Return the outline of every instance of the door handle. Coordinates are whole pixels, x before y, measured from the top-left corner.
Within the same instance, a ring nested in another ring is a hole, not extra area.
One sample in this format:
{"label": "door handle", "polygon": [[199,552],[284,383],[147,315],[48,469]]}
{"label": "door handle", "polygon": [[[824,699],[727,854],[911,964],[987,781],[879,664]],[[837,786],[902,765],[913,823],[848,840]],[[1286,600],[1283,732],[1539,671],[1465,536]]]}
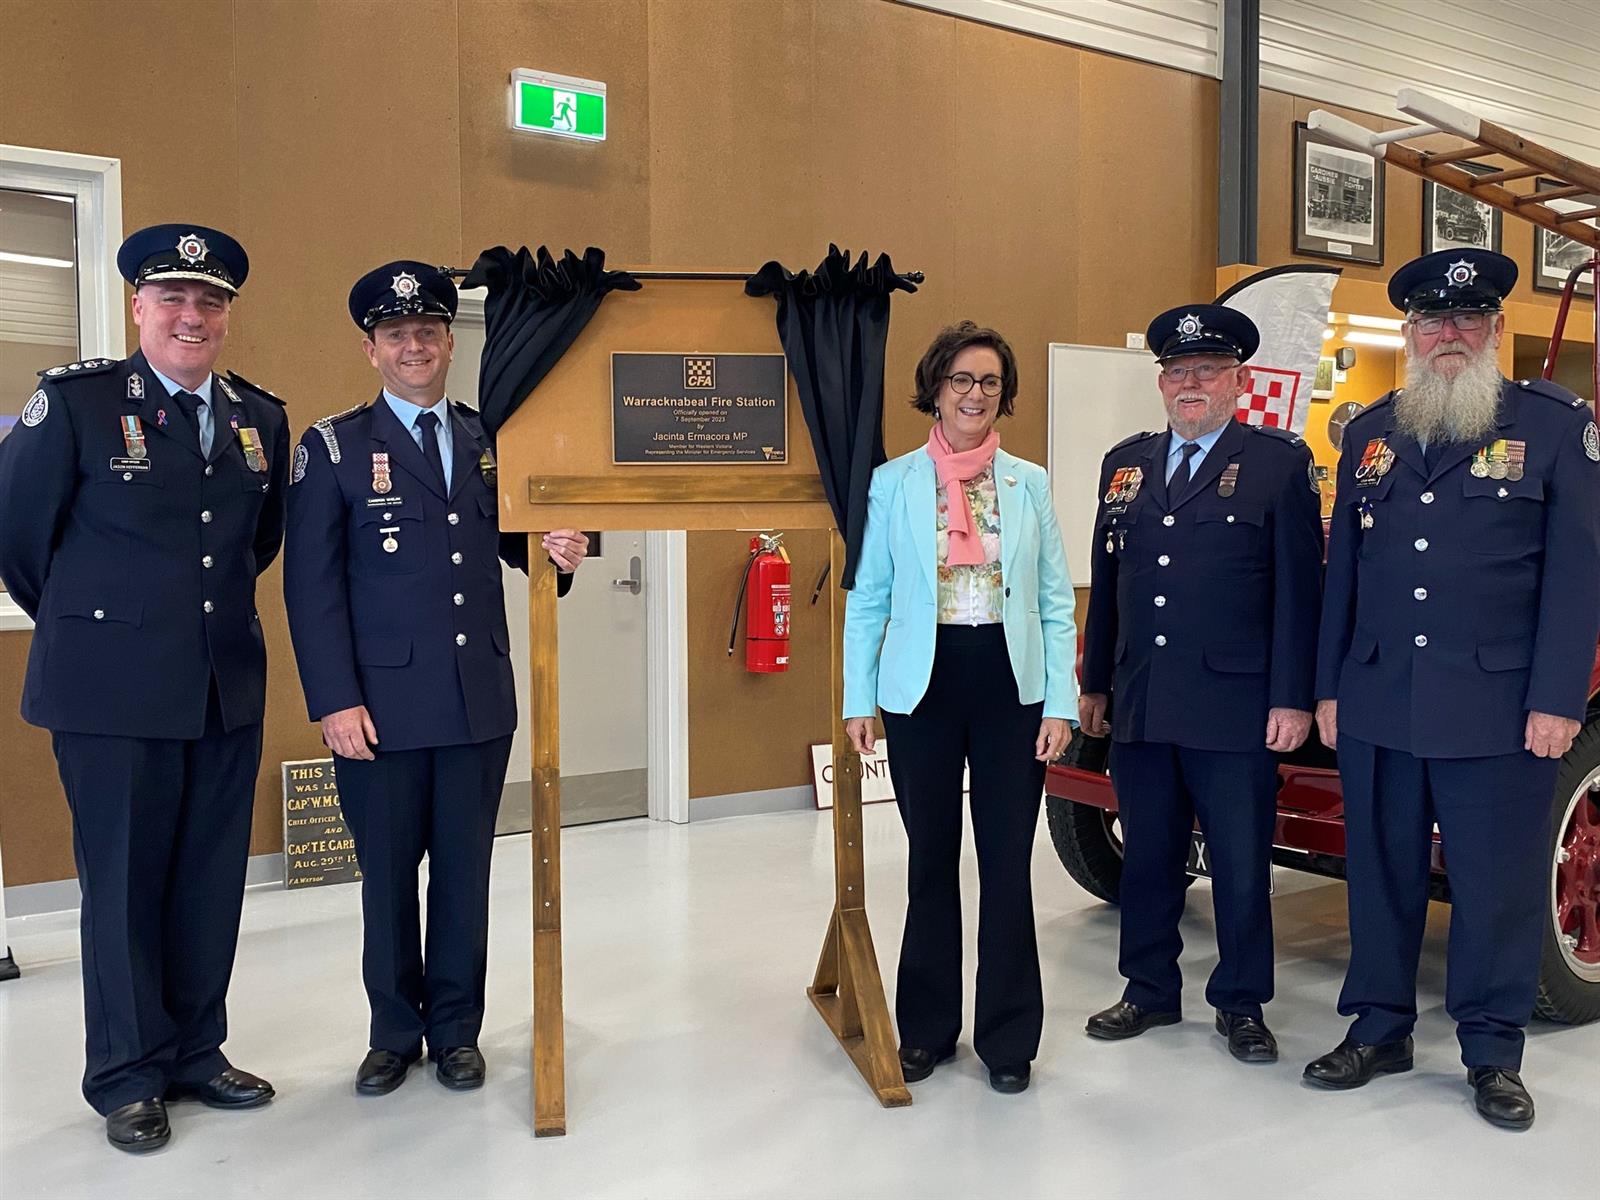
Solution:
{"label": "door handle", "polygon": [[639,595],[642,590],[642,564],[641,557],[636,555],[631,557],[629,564],[630,574],[627,578],[612,579],[612,585],[614,589],[627,591],[634,595]]}

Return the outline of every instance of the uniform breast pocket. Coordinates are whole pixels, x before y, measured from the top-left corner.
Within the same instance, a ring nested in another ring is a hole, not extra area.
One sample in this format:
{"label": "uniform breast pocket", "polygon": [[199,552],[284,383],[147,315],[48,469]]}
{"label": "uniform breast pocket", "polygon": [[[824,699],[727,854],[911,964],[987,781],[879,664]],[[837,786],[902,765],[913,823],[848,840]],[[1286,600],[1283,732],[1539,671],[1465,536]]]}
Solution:
{"label": "uniform breast pocket", "polygon": [[352,570],[359,574],[378,575],[405,575],[420,572],[425,562],[424,525],[420,508],[366,508],[357,512],[354,542],[351,551]]}
{"label": "uniform breast pocket", "polygon": [[1253,565],[1259,554],[1262,530],[1265,522],[1265,506],[1249,502],[1209,503],[1197,501],[1193,530],[1194,548],[1212,573],[1229,574],[1236,570]]}
{"label": "uniform breast pocket", "polygon": [[1545,519],[1545,499],[1542,480],[1528,477],[1516,481],[1468,476],[1463,485],[1463,513],[1468,518],[1463,547],[1471,553],[1504,557],[1534,552],[1542,545]]}

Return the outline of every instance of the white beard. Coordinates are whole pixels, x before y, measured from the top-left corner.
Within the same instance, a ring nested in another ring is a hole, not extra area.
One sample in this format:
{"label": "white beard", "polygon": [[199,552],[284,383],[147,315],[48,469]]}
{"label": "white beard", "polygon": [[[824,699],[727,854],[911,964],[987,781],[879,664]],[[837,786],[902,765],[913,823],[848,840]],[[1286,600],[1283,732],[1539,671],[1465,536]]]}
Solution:
{"label": "white beard", "polygon": [[1435,366],[1441,348],[1437,347],[1427,360],[1407,354],[1404,391],[1394,402],[1397,427],[1427,445],[1482,442],[1494,426],[1503,382],[1494,348],[1487,345],[1475,354],[1468,352],[1467,359],[1453,379],[1442,375]]}

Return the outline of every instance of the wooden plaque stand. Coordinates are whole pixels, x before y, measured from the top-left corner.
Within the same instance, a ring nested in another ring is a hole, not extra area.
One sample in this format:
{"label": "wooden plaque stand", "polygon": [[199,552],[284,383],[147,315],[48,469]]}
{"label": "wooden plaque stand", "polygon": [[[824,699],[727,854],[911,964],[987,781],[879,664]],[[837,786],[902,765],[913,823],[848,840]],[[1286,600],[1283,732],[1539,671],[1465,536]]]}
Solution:
{"label": "wooden plaque stand", "polygon": [[[746,297],[735,281],[651,280],[642,292],[609,297],[578,340],[498,435],[501,528],[529,533],[531,732],[533,760],[532,901],[533,925],[533,1130],[539,1137],[565,1134],[560,857],[560,791],[556,572],[539,545],[540,532],[565,526],[593,530],[774,528],[831,530],[832,582],[842,575],[844,547],[825,499],[793,381],[789,379],[786,464],[668,467],[612,464],[610,359],[613,351],[704,353],[781,353],[772,300]],[[909,1105],[866,912],[860,806],[861,765],[841,722],[843,596],[830,585],[834,791],[835,904],[808,996],[884,1107]]]}

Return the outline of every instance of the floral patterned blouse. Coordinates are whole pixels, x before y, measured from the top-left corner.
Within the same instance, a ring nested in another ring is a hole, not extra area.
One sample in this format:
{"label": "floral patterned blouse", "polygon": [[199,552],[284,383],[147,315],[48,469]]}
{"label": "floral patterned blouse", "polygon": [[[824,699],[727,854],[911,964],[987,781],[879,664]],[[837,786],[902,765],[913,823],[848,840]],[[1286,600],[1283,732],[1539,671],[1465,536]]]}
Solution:
{"label": "floral patterned blouse", "polygon": [[1000,521],[996,481],[992,464],[964,485],[984,554],[984,563],[976,565],[947,565],[949,515],[947,487],[940,485],[937,492],[938,622],[942,624],[996,624],[1002,621],[1003,584],[1000,557]]}

